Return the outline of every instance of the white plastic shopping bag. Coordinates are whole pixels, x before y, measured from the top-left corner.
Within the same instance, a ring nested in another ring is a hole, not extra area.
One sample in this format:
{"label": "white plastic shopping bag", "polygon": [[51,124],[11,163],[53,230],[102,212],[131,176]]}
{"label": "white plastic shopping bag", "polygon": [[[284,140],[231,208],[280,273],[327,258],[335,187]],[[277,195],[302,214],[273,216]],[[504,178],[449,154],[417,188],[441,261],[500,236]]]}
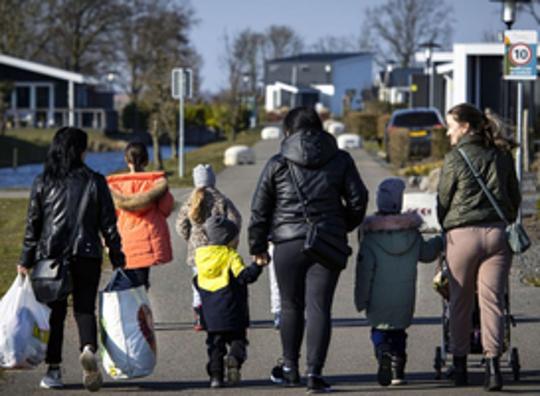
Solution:
{"label": "white plastic shopping bag", "polygon": [[0,367],[7,368],[33,368],[42,362],[45,358],[49,333],[49,322],[50,310],[46,305],[39,303],[36,299],[28,276],[18,275],[8,291],[0,301]]}
{"label": "white plastic shopping bag", "polygon": [[141,377],[149,375],[153,372],[156,362],[156,356],[157,350],[152,313],[149,300],[144,286],[134,287],[122,269],[116,269],[109,284],[100,294],[100,335],[102,362],[105,371],[112,379],[121,379]]}

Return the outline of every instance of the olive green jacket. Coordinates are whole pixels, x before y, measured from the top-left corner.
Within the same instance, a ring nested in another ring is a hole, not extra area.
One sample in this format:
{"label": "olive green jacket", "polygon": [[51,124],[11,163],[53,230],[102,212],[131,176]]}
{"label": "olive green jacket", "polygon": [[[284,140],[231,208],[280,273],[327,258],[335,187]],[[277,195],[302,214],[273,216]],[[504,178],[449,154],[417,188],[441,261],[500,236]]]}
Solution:
{"label": "olive green jacket", "polygon": [[501,222],[500,218],[475,178],[458,150],[460,147],[464,150],[499,205],[508,222],[512,222],[516,219],[521,197],[512,155],[510,151],[486,146],[479,135],[466,135],[445,157],[438,186],[437,213],[439,222],[445,230],[460,227]]}

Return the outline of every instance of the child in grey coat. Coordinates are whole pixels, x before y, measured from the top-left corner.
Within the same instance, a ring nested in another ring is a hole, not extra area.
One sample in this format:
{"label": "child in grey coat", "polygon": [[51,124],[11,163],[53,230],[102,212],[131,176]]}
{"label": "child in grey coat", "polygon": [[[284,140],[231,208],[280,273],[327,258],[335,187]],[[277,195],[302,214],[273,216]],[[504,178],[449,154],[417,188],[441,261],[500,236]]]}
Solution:
{"label": "child in grey coat", "polygon": [[397,178],[387,178],[378,186],[377,197],[378,212],[374,215],[367,217],[361,230],[363,237],[357,259],[355,290],[355,304],[359,312],[365,310],[368,321],[372,327],[371,336],[379,366],[377,375],[378,381],[382,386],[404,384],[404,371],[406,360],[406,329],[410,326],[414,312],[418,261],[429,263],[436,259],[442,249],[442,238],[437,236],[425,241],[418,230],[423,221],[416,212],[401,213],[403,192],[405,188],[404,182]]}

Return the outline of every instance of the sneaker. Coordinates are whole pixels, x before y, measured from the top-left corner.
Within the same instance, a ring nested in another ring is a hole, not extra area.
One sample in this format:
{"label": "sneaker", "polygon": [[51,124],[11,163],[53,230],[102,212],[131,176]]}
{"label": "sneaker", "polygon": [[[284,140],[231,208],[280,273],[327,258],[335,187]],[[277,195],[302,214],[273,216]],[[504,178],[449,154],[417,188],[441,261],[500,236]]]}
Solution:
{"label": "sneaker", "polygon": [[324,380],[322,376],[311,374],[309,374],[307,380],[307,392],[311,394],[316,393],[325,393],[332,392],[331,385]]}
{"label": "sneaker", "polygon": [[281,321],[281,313],[278,312],[274,314],[274,316],[273,325],[274,329],[278,330],[280,329]]}
{"label": "sneaker", "polygon": [[202,320],[201,311],[202,313],[202,307],[200,306],[196,306],[198,307],[193,307],[194,321],[193,327],[195,331],[199,332],[205,330]]}
{"label": "sneaker", "polygon": [[40,387],[44,389],[59,389],[64,387],[64,383],[63,385],[61,370],[59,366],[53,367],[49,366],[49,367],[45,375],[42,379],[40,383]]}
{"label": "sneaker", "polygon": [[234,386],[239,384],[241,380],[241,376],[240,365],[235,357],[230,355],[226,357],[227,377],[227,381],[228,385]]}
{"label": "sneaker", "polygon": [[98,364],[95,353],[91,345],[86,345],[83,349],[79,359],[83,369],[83,385],[88,391],[93,392],[98,391],[101,387],[103,383],[103,378],[101,373],[98,367]]}
{"label": "sneaker", "polygon": [[378,383],[382,386],[387,386],[391,384],[392,378],[392,360],[390,352],[385,350],[382,350],[379,355],[378,360],[378,368],[377,377]]}
{"label": "sneaker", "polygon": [[220,377],[216,376],[211,376],[210,379],[210,388],[219,388],[223,387],[223,381]]}
{"label": "sneaker", "polygon": [[300,385],[300,377],[299,372],[297,368],[290,368],[286,366],[282,363],[279,363],[272,369],[270,378],[273,383],[282,385],[288,387],[292,387]]}

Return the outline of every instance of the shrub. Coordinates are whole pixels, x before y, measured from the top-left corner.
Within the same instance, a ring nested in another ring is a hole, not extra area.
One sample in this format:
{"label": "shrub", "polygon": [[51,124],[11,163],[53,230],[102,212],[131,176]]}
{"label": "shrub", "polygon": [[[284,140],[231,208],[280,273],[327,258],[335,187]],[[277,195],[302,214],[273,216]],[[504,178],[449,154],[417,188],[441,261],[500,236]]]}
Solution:
{"label": "shrub", "polygon": [[441,160],[433,162],[428,162],[412,165],[406,167],[399,173],[405,176],[427,176],[435,169],[442,167],[442,162]]}
{"label": "shrub", "polygon": [[431,157],[434,159],[443,159],[445,154],[450,151],[451,147],[449,138],[446,135],[446,128],[437,128],[433,130],[431,136]]}
{"label": "shrub", "polygon": [[352,133],[360,134],[364,139],[369,140],[376,138],[377,134],[377,115],[361,112],[349,112],[345,118],[345,124],[347,132]]}
{"label": "shrub", "polygon": [[377,124],[377,138],[380,142],[384,141],[385,130],[388,123],[392,115],[388,114],[383,114],[378,117]]}
{"label": "shrub", "polygon": [[148,129],[149,115],[149,111],[141,104],[137,105],[136,103],[132,101],[126,105],[122,111],[122,125],[124,129],[135,131],[145,131]]}
{"label": "shrub", "polygon": [[393,130],[389,137],[389,146],[387,149],[387,155],[389,160],[395,167],[401,168],[408,162],[410,149],[409,146],[410,141],[409,136],[409,131],[405,128],[400,128]]}

